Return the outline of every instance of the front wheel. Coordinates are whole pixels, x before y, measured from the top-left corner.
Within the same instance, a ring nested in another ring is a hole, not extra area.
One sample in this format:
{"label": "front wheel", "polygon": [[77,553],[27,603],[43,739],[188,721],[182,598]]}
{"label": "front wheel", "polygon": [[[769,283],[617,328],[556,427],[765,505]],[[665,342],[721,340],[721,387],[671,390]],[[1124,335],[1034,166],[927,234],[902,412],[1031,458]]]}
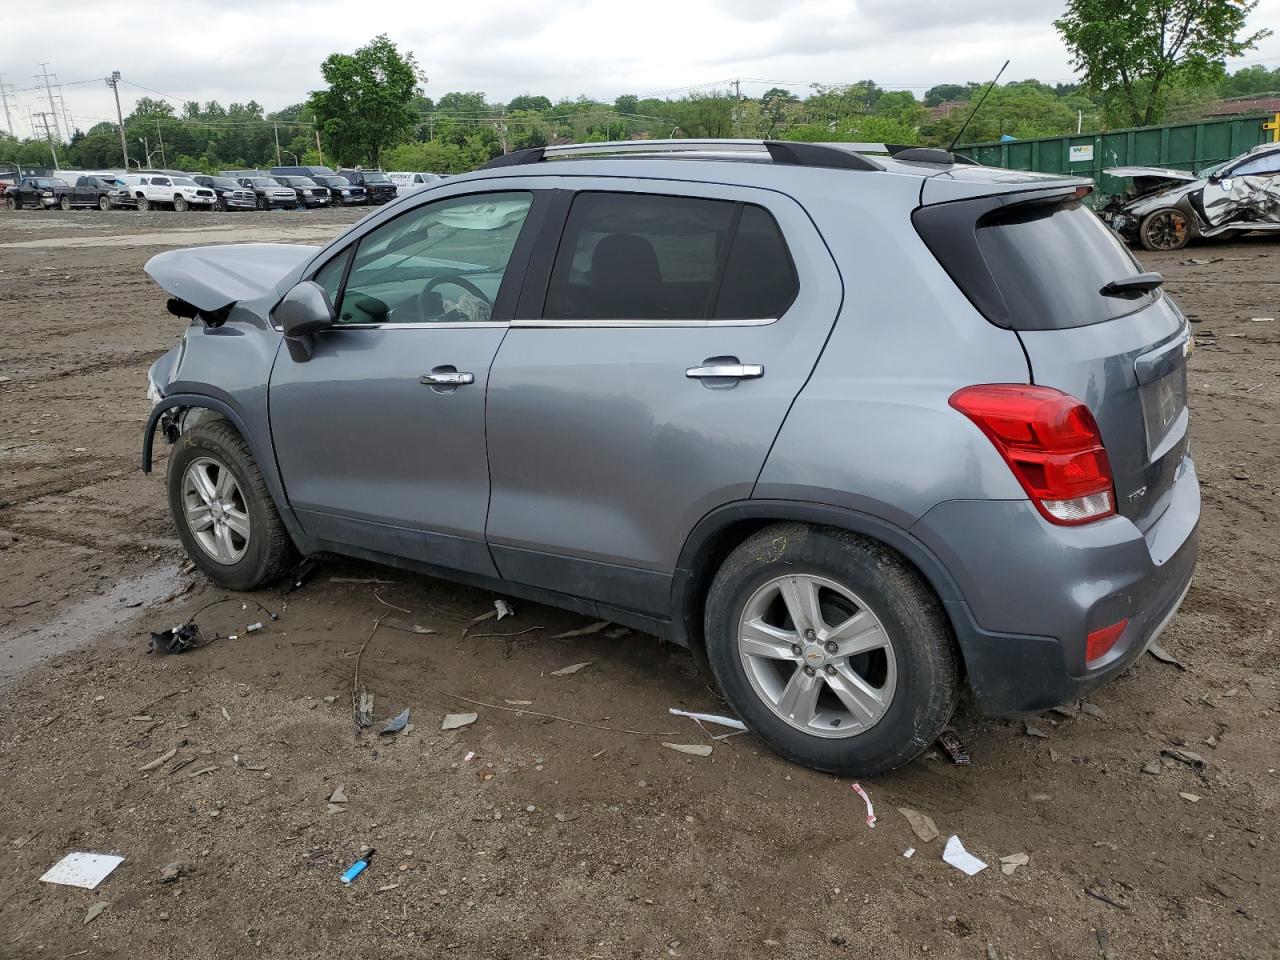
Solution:
{"label": "front wheel", "polygon": [[8,205],[10,210],[17,211],[22,209],[22,200],[16,195],[11,195],[8,199]]}
{"label": "front wheel", "polygon": [[723,694],[745,723],[783,757],[824,771],[851,776],[872,776],[898,767],[922,753],[944,728],[956,706],[959,686],[957,656],[940,605],[919,574],[895,553],[875,541],[839,529],[787,523],[771,526],[752,536],[729,555],[713,581],[706,603],[705,631],[708,660]]}
{"label": "front wheel", "polygon": [[1182,212],[1173,208],[1166,208],[1152,213],[1142,220],[1139,230],[1139,240],[1144,248],[1151,251],[1170,251],[1185,248],[1190,241],[1192,232],[1190,223]]}
{"label": "front wheel", "polygon": [[269,204],[265,197],[261,196],[257,196],[255,205],[257,210],[261,211],[265,211],[269,209]]}
{"label": "front wheel", "polygon": [[179,195],[174,197],[173,206],[174,210],[179,213],[186,212],[189,206],[188,202],[185,197]]}
{"label": "front wheel", "polygon": [[203,422],[181,436],[170,457],[167,482],[170,509],[179,536],[191,560],[218,586],[234,590],[252,590],[277,580],[294,558],[294,547],[276,509],[259,468],[240,434],[225,419]]}
{"label": "front wheel", "polygon": [[101,212],[108,212],[111,208],[110,199],[106,195],[99,197],[98,206]]}
{"label": "front wheel", "polygon": [[64,194],[59,200],[59,206],[62,211],[69,212],[74,208],[70,196]]}
{"label": "front wheel", "polygon": [[140,195],[137,199],[137,210],[141,212],[147,212],[150,208],[150,201],[145,197]]}

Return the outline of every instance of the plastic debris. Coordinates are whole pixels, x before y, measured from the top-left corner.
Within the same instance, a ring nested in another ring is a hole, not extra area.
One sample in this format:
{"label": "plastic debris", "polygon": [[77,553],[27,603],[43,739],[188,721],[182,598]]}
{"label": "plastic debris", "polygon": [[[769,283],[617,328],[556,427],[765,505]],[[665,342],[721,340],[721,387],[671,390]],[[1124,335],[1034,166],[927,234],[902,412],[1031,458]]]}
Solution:
{"label": "plastic debris", "polygon": [[464,727],[474,723],[478,718],[478,714],[474,713],[460,713],[458,714],[449,714],[444,717],[441,728],[442,731],[452,730]]}
{"label": "plastic debris", "polygon": [[866,815],[865,819],[869,828],[875,828],[876,818],[872,802],[869,796],[865,790],[858,782],[851,785],[853,791],[859,795],[864,800],[866,807]]}
{"label": "plastic debris", "polygon": [[251,633],[259,631],[263,629],[263,625],[260,621],[246,626],[244,633]]}
{"label": "plastic debris", "polygon": [[584,627],[567,631],[548,638],[554,640],[559,640],[591,635],[604,630],[612,625],[612,621],[598,621]]}
{"label": "plastic debris", "polygon": [[348,798],[345,792],[345,784],[339,784],[333,791],[328,799],[328,803],[343,804],[348,803]]}
{"label": "plastic debris", "polygon": [[951,730],[945,730],[938,736],[938,742],[955,765],[967,765],[971,763],[969,754],[955,732]]}
{"label": "plastic debris", "polygon": [[514,610],[506,600],[502,599],[498,599],[494,601],[497,621],[509,616],[514,616]]}
{"label": "plastic debris", "polygon": [[464,762],[468,762],[468,763],[474,759],[476,755],[475,751],[468,751],[464,758]]}
{"label": "plastic debris", "polygon": [[396,734],[402,732],[406,727],[409,721],[410,715],[410,708],[406,708],[394,718],[387,722],[379,732],[382,735]]}
{"label": "plastic debris", "polygon": [[1044,731],[1033,725],[1030,722],[1024,721],[1024,731],[1027,736],[1045,739],[1048,739],[1048,735]]}
{"label": "plastic debris", "polygon": [[987,868],[987,864],[966,851],[958,836],[953,835],[947,840],[943,855],[943,860],[970,876],[974,875]]}
{"label": "plastic debris", "polygon": [[124,860],[123,856],[78,852],[68,854],[38,879],[43,882],[94,889]]}
{"label": "plastic debris", "polygon": [[909,808],[897,807],[898,811],[907,819],[913,831],[921,841],[929,842],[940,836],[939,831],[933,819],[924,814]]}
{"label": "plastic debris", "polygon": [[1160,750],[1160,756],[1185,764],[1190,767],[1198,773],[1204,772],[1208,766],[1208,762],[1198,754],[1190,751],[1172,747]]}
{"label": "plastic debris", "polygon": [[88,909],[85,916],[82,921],[82,926],[91,922],[107,909],[110,904],[105,901],[99,901],[91,905]]}
{"label": "plastic debris", "polygon": [[672,715],[685,717],[704,722],[712,723],[742,731],[746,731],[747,727],[742,721],[724,716],[687,711],[675,708],[669,708],[669,713]]}
{"label": "plastic debris", "polygon": [[1258,323],[1267,322],[1274,322],[1275,318],[1273,317],[1251,317],[1250,322]]}
{"label": "plastic debris", "polygon": [[663,746],[678,752],[690,755],[706,757],[711,755],[713,749],[711,745],[701,744],[682,744],[663,742]]}
{"label": "plastic debris", "polygon": [[208,643],[197,624],[192,621],[158,632],[150,632],[149,652],[155,654],[180,654]]}
{"label": "plastic debris", "polygon": [[374,696],[370,691],[361,688],[356,702],[355,719],[358,727],[366,728],[373,724]]}
{"label": "plastic debris", "polygon": [[368,866],[373,856],[376,851],[371,848],[357,859],[354,864],[345,871],[340,877],[341,882],[345,884],[349,884],[361,874]]}
{"label": "plastic debris", "polygon": [[913,857],[917,850],[913,847],[909,847],[903,852],[902,856],[905,858],[909,858]]}
{"label": "plastic debris", "polygon": [[1189,669],[1184,663],[1166,651],[1163,647],[1158,644],[1153,643],[1148,647],[1147,652],[1156,659],[1164,663],[1170,664],[1185,672]]}
{"label": "plastic debris", "polygon": [[287,595],[303,587],[314,575],[319,565],[319,559],[308,556],[295,569],[290,578],[291,584],[282,591],[282,595]]}
{"label": "plastic debris", "polygon": [[1198,803],[1201,799],[1201,797],[1195,794],[1187,792],[1179,792],[1179,797],[1192,803]]}
{"label": "plastic debris", "polygon": [[149,771],[157,769],[162,766],[170,760],[176,755],[177,747],[170,749],[159,757],[139,767],[139,771]]}
{"label": "plastic debris", "polygon": [[550,676],[568,676],[576,673],[593,663],[593,661],[589,661],[572,664],[567,666],[550,672]]}
{"label": "plastic debris", "polygon": [[1024,866],[1028,864],[1030,860],[1029,855],[1023,852],[1020,852],[1000,858],[1001,868],[1002,873],[1006,875],[1012,875],[1019,866]]}

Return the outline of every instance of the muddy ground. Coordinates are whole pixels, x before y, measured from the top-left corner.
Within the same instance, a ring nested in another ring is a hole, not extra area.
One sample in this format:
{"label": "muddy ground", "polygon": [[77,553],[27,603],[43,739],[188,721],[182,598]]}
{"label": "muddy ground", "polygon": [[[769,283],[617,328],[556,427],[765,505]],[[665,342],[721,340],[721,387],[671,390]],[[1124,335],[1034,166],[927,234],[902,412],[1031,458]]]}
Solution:
{"label": "muddy ground", "polygon": [[[173,625],[223,594],[185,570],[164,506],[163,471],[144,477],[137,468],[148,365],[182,330],[140,268],[165,247],[248,238],[319,242],[359,214],[340,212],[229,215],[0,213],[0,822],[0,957],[559,957],[1263,958],[1280,952],[1278,885],[1277,621],[1280,321],[1250,322],[1280,314],[1280,243],[1248,242],[1145,258],[1197,323],[1199,347],[1192,360],[1193,434],[1205,501],[1201,568],[1183,610],[1163,640],[1187,670],[1147,658],[1091,699],[1097,715],[1033,717],[1046,739],[1028,735],[1021,721],[958,720],[974,762],[957,767],[935,754],[866,784],[880,819],[870,830],[848,782],[782,763],[748,734],[717,743],[710,758],[677,754],[661,744],[711,742],[667,707],[722,711],[686,653],[634,633],[551,639],[586,622],[566,613],[517,602],[515,618],[463,628],[494,605],[491,595],[359,562],[330,561],[296,594],[267,591],[202,613],[205,630],[242,634],[179,658],[146,656],[147,631]],[[95,892],[40,883],[37,877],[71,850],[120,853],[126,860]],[[924,811],[992,867],[970,878],[941,861],[942,840],[919,841],[895,806]],[[380,722],[411,706],[413,729],[398,738],[354,734],[350,697],[357,658]],[[1181,743],[1210,762],[1203,776],[1178,763],[1142,773],[1162,748]],[[371,868],[348,888],[335,879],[366,844],[378,848]],[[475,710],[477,723],[441,733],[444,714]],[[1023,851],[1031,862],[1005,876],[997,858]],[[161,883],[162,867],[182,863],[178,881]],[[176,747],[174,758],[148,772],[140,768]],[[567,677],[551,671],[586,660],[591,665]],[[376,617],[387,619],[358,657]],[[393,581],[338,584],[332,577]],[[86,926],[90,906],[110,904]],[[327,803],[340,784],[348,802]]]}

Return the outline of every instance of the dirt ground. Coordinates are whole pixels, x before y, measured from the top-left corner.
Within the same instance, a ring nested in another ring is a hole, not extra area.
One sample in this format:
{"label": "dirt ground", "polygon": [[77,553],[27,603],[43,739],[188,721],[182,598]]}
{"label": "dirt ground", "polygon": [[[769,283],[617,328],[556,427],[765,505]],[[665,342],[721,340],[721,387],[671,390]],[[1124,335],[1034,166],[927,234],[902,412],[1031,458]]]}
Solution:
{"label": "dirt ground", "polygon": [[[166,512],[162,474],[138,471],[148,366],[182,331],[141,266],[162,248],[245,239],[321,242],[358,212],[231,215],[0,212],[0,958],[601,957],[1273,958],[1280,954],[1277,606],[1280,347],[1280,317],[1280,243],[1247,242],[1144,257],[1198,325],[1192,368],[1193,442],[1204,492],[1203,549],[1195,585],[1163,642],[1187,670],[1148,658],[1092,697],[1089,713],[1030,718],[1044,738],[1027,734],[1022,721],[959,719],[973,764],[960,767],[935,754],[866,784],[880,820],[871,830],[849,782],[784,764],[747,734],[716,743],[710,757],[686,756],[662,744],[712,742],[668,706],[724,712],[685,652],[623,630],[556,641],[585,620],[518,601],[515,618],[463,628],[494,605],[492,595],[364,563],[329,560],[300,591],[251,594],[201,613],[204,630],[241,635],[180,657],[147,656],[147,631],[175,625],[222,594],[186,570]],[[123,854],[125,862],[94,891],[38,883],[45,869],[71,850]],[[413,728],[396,738],[354,733],[350,696],[357,659],[379,723],[410,706]],[[951,833],[991,867],[971,878],[940,860]],[[1141,769],[1177,743],[1209,761],[1202,775],[1179,763]],[[943,837],[922,843],[895,806],[933,816]],[[336,880],[366,844],[378,849],[369,869],[348,888]],[[474,725],[442,733],[444,714],[476,711]],[[1006,876],[998,859],[1018,852],[1031,860]],[[176,882],[161,882],[162,867],[183,864]],[[551,671],[586,660],[590,665],[566,677]],[[347,803],[327,802],[341,784]],[[110,904],[86,925],[90,906]]]}

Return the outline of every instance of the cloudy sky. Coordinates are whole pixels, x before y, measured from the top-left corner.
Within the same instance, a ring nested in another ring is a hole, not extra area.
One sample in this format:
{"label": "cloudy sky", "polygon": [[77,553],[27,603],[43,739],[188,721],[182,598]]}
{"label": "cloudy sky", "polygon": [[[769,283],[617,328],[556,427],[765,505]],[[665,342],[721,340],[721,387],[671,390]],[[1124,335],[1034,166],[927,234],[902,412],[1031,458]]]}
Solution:
{"label": "cloudy sky", "polygon": [[[270,110],[299,101],[320,84],[319,64],[331,51],[349,51],[383,31],[403,49],[413,50],[429,79],[425,92],[435,98],[450,90],[482,90],[497,101],[523,93],[612,100],[618,93],[675,94],[741,77],[744,94],[758,95],[774,84],[803,91],[810,82],[835,83],[873,78],[883,86],[914,89],[919,95],[936,83],[987,79],[1007,56],[1013,61],[1004,79],[1067,80],[1073,73],[1051,22],[1063,9],[1063,0],[649,0],[639,4],[605,0],[481,0],[469,3],[431,4],[401,0],[361,3],[316,0],[263,3],[253,0],[173,0],[160,4],[123,3],[109,6],[87,0],[52,0],[55,23],[91,25],[91,29],[5,30],[0,38],[0,74],[17,92],[10,100],[15,126],[28,135],[27,109],[49,108],[36,78],[43,60],[62,82],[66,111],[82,129],[115,115],[109,92],[100,79],[117,68],[128,83],[121,86],[124,111],[149,88],[174,98],[228,102],[256,99]],[[1241,62],[1280,66],[1280,38],[1272,37]],[[1252,17],[1254,27],[1280,26],[1280,0],[1263,0]]]}

